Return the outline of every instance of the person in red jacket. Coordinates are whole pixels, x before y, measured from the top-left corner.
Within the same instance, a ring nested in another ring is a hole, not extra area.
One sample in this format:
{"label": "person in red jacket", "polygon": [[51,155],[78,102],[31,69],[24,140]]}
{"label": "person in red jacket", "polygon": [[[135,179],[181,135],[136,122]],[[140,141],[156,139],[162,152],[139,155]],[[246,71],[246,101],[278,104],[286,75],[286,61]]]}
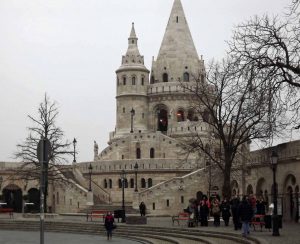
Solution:
{"label": "person in red jacket", "polygon": [[105,222],[104,225],[106,229],[107,233],[107,240],[112,239],[112,230],[115,228],[114,223],[114,218],[112,214],[110,213],[112,212],[108,212],[105,218]]}

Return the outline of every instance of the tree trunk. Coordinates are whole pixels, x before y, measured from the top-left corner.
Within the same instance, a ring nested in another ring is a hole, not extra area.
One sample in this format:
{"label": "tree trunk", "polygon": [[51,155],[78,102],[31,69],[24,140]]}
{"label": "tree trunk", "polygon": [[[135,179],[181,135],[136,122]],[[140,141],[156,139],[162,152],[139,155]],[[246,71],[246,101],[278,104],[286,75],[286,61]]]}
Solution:
{"label": "tree trunk", "polygon": [[229,156],[228,155],[227,156],[225,151],[225,153],[225,165],[223,173],[224,178],[223,180],[222,195],[224,199],[225,197],[230,200],[231,196],[231,188],[230,184],[231,180],[231,161]]}

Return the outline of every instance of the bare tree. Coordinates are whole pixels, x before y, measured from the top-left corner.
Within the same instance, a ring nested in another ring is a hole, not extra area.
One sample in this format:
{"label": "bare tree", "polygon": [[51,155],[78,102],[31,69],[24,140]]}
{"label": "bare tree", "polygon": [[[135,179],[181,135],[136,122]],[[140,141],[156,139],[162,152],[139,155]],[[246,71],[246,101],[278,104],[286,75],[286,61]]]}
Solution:
{"label": "bare tree", "polygon": [[279,104],[273,98],[273,91],[270,86],[270,81],[268,77],[259,72],[253,67],[245,66],[241,63],[229,59],[220,63],[212,63],[209,67],[206,82],[200,76],[194,77],[195,81],[189,84],[182,82],[182,86],[187,90],[193,94],[194,109],[202,116],[202,122],[206,123],[209,128],[211,138],[203,137],[203,133],[193,132],[183,142],[185,150],[189,153],[197,153],[201,152],[215,165],[217,165],[223,174],[223,182],[222,193],[224,197],[231,197],[231,192],[230,187],[232,170],[240,163],[242,159],[238,154],[244,150],[247,150],[248,143],[255,139],[266,140],[270,139],[270,133],[276,133],[285,125],[282,115],[285,109],[278,107]]}
{"label": "bare tree", "polygon": [[232,41],[229,42],[230,52],[233,56],[245,65],[251,67],[255,67],[256,71],[268,76],[271,81],[270,86],[275,90],[274,95],[278,101],[284,104],[290,104],[286,107],[295,116],[293,121],[298,120],[299,104],[300,72],[300,13],[299,0],[292,0],[290,5],[287,6],[289,12],[280,16],[271,16],[265,15],[261,17],[257,16],[239,25],[235,28]]}
{"label": "bare tree", "polygon": [[28,114],[28,117],[34,125],[28,127],[29,134],[23,143],[17,145],[17,151],[15,154],[16,158],[21,159],[23,163],[20,168],[16,169],[14,174],[11,175],[15,179],[21,179],[25,181],[34,180],[39,180],[41,173],[41,166],[37,156],[37,147],[39,142],[42,138],[46,138],[50,141],[51,147],[48,167],[46,170],[47,179],[45,183],[45,203],[44,201],[45,211],[47,211],[47,204],[48,184],[57,180],[62,180],[64,179],[59,168],[62,169],[60,165],[67,162],[67,156],[73,154],[68,149],[71,143],[63,139],[64,135],[63,131],[56,124],[56,120],[59,114],[59,112],[55,102],[51,102],[48,96],[45,94],[44,101],[40,103],[36,118]]}

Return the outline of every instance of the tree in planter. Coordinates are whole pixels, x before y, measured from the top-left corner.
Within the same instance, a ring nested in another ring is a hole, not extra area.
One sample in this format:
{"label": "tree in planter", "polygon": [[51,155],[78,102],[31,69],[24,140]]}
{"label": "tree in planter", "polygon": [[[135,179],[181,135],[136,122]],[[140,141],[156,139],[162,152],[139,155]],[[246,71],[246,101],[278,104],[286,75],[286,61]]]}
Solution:
{"label": "tree in planter", "polygon": [[209,137],[204,137],[202,132],[193,131],[183,141],[183,148],[186,153],[191,153],[204,154],[206,158],[222,172],[223,177],[222,196],[229,198],[231,194],[230,186],[232,173],[241,166],[245,152],[248,148],[248,143],[253,140],[258,139],[266,142],[272,135],[277,133],[286,126],[283,114],[285,108],[279,106],[273,96],[273,90],[269,87],[270,81],[268,77],[256,72],[255,67],[248,68],[230,57],[221,63],[212,63],[209,67],[206,77],[206,81],[199,75],[190,83],[182,82],[182,85],[185,90],[192,94],[193,108],[201,117],[200,122],[192,122],[199,125],[204,122],[208,126],[210,133]]}
{"label": "tree in planter", "polygon": [[20,179],[27,181],[34,180],[40,180],[41,166],[36,153],[38,144],[41,138],[47,138],[50,142],[51,146],[48,169],[46,169],[46,173],[47,179],[45,183],[44,196],[44,208],[47,213],[47,206],[48,184],[58,180],[63,181],[64,179],[60,172],[62,162],[63,163],[67,163],[67,156],[73,154],[73,152],[68,150],[71,143],[64,139],[64,134],[60,127],[56,126],[56,120],[59,114],[57,106],[55,102],[51,102],[48,96],[46,94],[43,101],[39,106],[36,118],[28,114],[28,116],[32,123],[32,126],[28,127],[29,134],[23,143],[17,145],[17,151],[15,154],[16,158],[21,159],[23,163],[12,175],[13,180]]}

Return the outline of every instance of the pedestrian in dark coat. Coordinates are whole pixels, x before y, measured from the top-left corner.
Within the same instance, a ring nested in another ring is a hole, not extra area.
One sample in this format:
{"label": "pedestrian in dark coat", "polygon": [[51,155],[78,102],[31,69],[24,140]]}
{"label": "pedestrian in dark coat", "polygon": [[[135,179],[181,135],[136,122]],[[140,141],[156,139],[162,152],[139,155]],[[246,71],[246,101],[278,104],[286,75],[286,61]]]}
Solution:
{"label": "pedestrian in dark coat", "polygon": [[141,202],[139,206],[141,216],[145,216],[146,212],[146,204],[145,206],[144,202]]}
{"label": "pedestrian in dark coat", "polygon": [[112,231],[115,227],[114,222],[114,218],[111,213],[112,212],[108,212],[108,213],[105,218],[105,222],[104,225],[106,229],[107,233],[107,240],[112,239]]}
{"label": "pedestrian in dark coat", "polygon": [[248,199],[244,195],[242,202],[239,206],[238,211],[238,215],[242,222],[243,236],[245,236],[245,237],[250,233],[249,224],[253,216],[253,209],[251,205],[249,203]]}
{"label": "pedestrian in dark coat", "polygon": [[266,203],[263,198],[264,197],[260,197],[258,201],[257,199],[256,206],[257,212],[255,212],[259,215],[265,215],[266,213]]}
{"label": "pedestrian in dark coat", "polygon": [[237,230],[241,228],[241,226],[238,214],[238,208],[240,204],[240,199],[236,196],[234,196],[231,200],[230,202],[232,215],[233,225],[234,223],[234,229]]}
{"label": "pedestrian in dark coat", "polygon": [[214,225],[215,227],[219,227],[220,225],[220,204],[217,198],[215,198],[212,203],[211,208],[212,214],[214,218]]}
{"label": "pedestrian in dark coat", "polygon": [[225,226],[228,226],[229,222],[229,219],[231,215],[230,212],[230,205],[226,198],[222,201],[222,202],[220,206],[221,211],[223,220],[224,220]]}
{"label": "pedestrian in dark coat", "polygon": [[208,226],[208,222],[209,208],[209,203],[206,197],[203,197],[203,199],[200,203],[200,218],[201,226]]}

